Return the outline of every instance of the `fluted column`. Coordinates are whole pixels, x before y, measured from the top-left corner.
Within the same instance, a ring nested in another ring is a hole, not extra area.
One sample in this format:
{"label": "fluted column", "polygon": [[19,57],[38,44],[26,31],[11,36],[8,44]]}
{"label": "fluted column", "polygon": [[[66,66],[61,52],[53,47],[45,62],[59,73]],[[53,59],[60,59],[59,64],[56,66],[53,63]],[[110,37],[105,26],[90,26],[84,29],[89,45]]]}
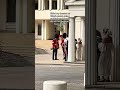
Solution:
{"label": "fluted column", "polygon": [[16,0],[16,33],[20,33],[22,30],[22,16],[21,18],[22,14],[22,0]]}
{"label": "fluted column", "polygon": [[75,62],[75,18],[74,17],[70,17],[69,28],[69,34],[68,47],[68,60],[66,61],[71,62]]}
{"label": "fluted column", "polygon": [[97,81],[97,67],[96,69],[97,65],[97,63],[96,59],[97,61],[96,54],[96,34],[95,36],[96,28],[96,17],[95,19],[96,15],[96,0],[87,0],[85,1],[86,3],[85,7],[86,5],[85,9],[86,8],[85,16],[86,14],[85,19],[86,26],[85,31],[85,87],[88,87],[92,85],[96,85]]}
{"label": "fluted column", "polygon": [[120,82],[120,26],[119,28],[120,24],[119,20],[120,12],[119,14],[120,9],[119,11],[120,5],[120,1],[118,0],[112,0],[111,3],[111,18],[110,22],[111,20],[110,25],[110,30],[111,30],[114,32],[112,33],[113,35],[112,34],[114,47],[113,62],[112,75],[112,80],[115,82]]}

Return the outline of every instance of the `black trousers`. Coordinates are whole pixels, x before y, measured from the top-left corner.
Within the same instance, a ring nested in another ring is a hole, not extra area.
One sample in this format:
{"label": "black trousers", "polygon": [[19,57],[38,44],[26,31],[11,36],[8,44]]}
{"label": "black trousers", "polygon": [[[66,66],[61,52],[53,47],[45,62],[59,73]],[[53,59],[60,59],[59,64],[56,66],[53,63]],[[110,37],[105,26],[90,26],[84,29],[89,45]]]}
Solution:
{"label": "black trousers", "polygon": [[66,47],[66,51],[67,51],[65,55],[65,61],[67,61],[68,57],[68,47]]}
{"label": "black trousers", "polygon": [[52,58],[53,60],[57,60],[57,53],[58,49],[54,48],[56,49],[53,49],[53,53]]}

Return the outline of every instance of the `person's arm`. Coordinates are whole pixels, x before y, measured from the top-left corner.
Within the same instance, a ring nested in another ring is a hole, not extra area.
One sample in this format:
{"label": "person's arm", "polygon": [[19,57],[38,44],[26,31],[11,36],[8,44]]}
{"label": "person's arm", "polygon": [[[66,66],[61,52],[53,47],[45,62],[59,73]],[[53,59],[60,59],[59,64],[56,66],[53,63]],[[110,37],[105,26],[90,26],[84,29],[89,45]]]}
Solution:
{"label": "person's arm", "polygon": [[57,39],[57,43],[59,49],[59,41]]}
{"label": "person's arm", "polygon": [[55,44],[53,39],[52,42],[52,48],[54,48],[54,44]]}

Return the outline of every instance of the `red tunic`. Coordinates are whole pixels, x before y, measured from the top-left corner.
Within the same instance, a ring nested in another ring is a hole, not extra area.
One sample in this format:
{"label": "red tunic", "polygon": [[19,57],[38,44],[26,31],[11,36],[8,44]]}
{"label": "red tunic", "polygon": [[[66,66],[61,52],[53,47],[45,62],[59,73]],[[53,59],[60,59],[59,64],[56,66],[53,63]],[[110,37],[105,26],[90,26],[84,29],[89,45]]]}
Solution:
{"label": "red tunic", "polygon": [[54,49],[58,48],[57,49],[59,48],[59,44],[57,39],[53,39],[52,42],[52,48]]}
{"label": "red tunic", "polygon": [[61,45],[63,48],[64,40],[65,39],[62,39],[61,41]]}

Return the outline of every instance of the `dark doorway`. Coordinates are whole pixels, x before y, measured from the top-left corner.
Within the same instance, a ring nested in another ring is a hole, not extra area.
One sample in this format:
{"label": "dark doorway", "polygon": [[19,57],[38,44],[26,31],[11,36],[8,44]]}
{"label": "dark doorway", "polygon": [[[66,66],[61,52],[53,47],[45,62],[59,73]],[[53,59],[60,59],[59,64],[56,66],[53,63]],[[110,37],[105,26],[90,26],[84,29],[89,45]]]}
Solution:
{"label": "dark doorway", "polygon": [[16,0],[7,0],[7,22],[16,22]]}

